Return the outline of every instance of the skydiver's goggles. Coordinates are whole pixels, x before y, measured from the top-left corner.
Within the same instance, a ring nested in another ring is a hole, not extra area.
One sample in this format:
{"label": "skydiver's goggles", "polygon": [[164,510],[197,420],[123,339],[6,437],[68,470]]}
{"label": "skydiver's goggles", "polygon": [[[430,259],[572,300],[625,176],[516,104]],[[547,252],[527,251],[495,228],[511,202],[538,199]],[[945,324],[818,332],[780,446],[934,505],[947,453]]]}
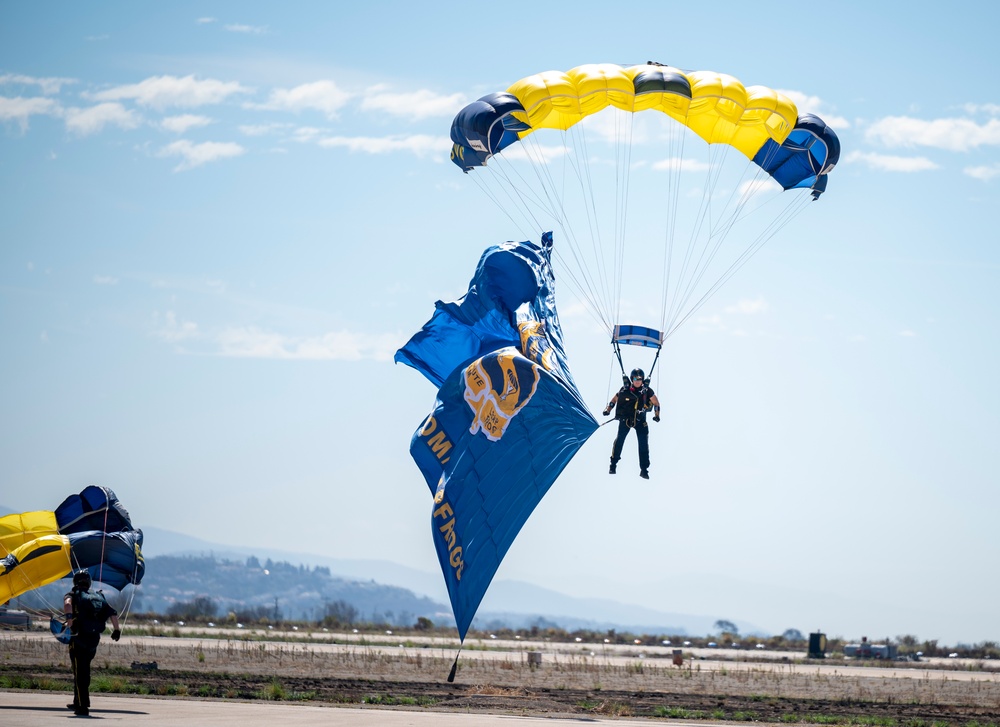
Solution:
{"label": "skydiver's goggles", "polygon": [[644,380],[644,377],[640,375],[637,375],[632,377],[633,382],[634,381],[640,381],[640,382]]}

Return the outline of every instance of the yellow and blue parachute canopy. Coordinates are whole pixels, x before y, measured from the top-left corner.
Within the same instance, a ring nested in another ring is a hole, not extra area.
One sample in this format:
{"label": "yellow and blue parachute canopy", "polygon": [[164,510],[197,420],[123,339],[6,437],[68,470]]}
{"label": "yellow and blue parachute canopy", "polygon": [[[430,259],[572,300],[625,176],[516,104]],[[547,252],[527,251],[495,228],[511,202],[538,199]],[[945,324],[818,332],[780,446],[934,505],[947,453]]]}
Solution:
{"label": "yellow and blue parachute canopy", "polygon": [[[451,127],[452,161],[466,172],[483,165],[494,155],[540,129],[566,130],[588,117],[611,107],[628,112],[652,111],[662,113],[687,128],[709,144],[729,145],[762,168],[786,189],[805,186],[825,188],[827,180],[818,178],[831,170],[839,158],[839,139],[818,117],[800,117],[795,103],[781,92],[760,85],[746,86],[731,75],[709,71],[688,71],[660,64],[652,63],[627,67],[611,64],[587,64],[565,72],[549,71],[522,78],[503,91],[488,94],[459,111]],[[776,150],[784,148],[783,157],[809,152],[798,165],[775,160]],[[783,146],[793,131],[801,132],[788,147]]]}

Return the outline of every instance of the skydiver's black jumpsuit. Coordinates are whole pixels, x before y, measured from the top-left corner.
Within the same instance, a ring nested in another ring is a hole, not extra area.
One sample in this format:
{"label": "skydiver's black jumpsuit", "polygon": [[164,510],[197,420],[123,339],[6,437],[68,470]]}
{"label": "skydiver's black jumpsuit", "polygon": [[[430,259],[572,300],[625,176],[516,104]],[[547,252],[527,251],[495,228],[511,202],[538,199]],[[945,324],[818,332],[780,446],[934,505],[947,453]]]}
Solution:
{"label": "skydiver's black jumpsuit", "polygon": [[91,680],[91,663],[95,656],[100,639],[100,635],[105,629],[108,618],[118,613],[107,603],[102,593],[74,588],[66,597],[72,599],[72,636],[69,647],[70,656],[74,678],[74,692],[73,707],[80,712],[89,712],[90,702],[89,688]]}
{"label": "skydiver's black jumpsuit", "polygon": [[639,459],[640,469],[644,471],[648,470],[650,463],[648,441],[649,429],[646,420],[646,412],[651,406],[651,400],[654,394],[652,389],[644,385],[638,389],[631,385],[622,387],[617,396],[615,416],[619,423],[618,433],[613,445],[611,457],[611,464],[616,466],[620,458],[623,445],[629,431],[634,428],[638,439]]}

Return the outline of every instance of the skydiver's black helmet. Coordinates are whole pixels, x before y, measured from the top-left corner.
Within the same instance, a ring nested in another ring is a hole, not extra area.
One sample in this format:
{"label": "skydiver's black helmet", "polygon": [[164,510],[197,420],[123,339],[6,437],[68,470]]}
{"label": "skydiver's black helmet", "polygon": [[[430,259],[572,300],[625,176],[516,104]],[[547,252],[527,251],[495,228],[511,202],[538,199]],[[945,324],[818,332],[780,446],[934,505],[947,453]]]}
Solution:
{"label": "skydiver's black helmet", "polygon": [[87,570],[80,570],[73,574],[73,582],[74,588],[78,588],[84,590],[89,590],[92,584],[92,580],[90,574]]}
{"label": "skydiver's black helmet", "polygon": [[643,370],[640,368],[636,368],[631,371],[630,378],[631,380],[635,380],[637,377],[645,381],[645,376]]}

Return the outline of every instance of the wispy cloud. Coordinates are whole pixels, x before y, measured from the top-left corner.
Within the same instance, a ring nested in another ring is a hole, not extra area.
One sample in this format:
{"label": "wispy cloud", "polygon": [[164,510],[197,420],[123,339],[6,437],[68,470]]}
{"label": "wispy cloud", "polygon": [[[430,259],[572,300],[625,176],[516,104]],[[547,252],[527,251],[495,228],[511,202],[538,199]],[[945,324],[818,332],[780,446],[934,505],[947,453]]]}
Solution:
{"label": "wispy cloud", "polygon": [[763,195],[767,195],[782,191],[782,186],[770,177],[746,181],[741,183],[738,189],[739,198],[744,203],[753,198]]}
{"label": "wispy cloud", "polygon": [[273,123],[250,125],[240,125],[238,128],[241,133],[247,136],[254,137],[264,136],[270,134],[282,131],[291,127],[293,124],[277,122]]}
{"label": "wispy cloud", "polygon": [[92,98],[99,101],[115,101],[130,100],[140,105],[160,109],[171,107],[194,107],[222,103],[233,95],[250,93],[252,89],[243,86],[237,82],[225,82],[214,79],[198,79],[193,76],[179,77],[165,75],[147,78],[139,83],[118,86],[92,94]]}
{"label": "wispy cloud", "polygon": [[982,124],[968,118],[947,118],[928,121],[910,117],[896,116],[881,119],[873,123],[865,132],[866,139],[875,143],[879,143],[891,148],[923,146],[952,151],[966,151],[983,146],[1000,145],[1000,119],[993,118]]}
{"label": "wispy cloud", "polygon": [[266,34],[268,31],[267,26],[253,26],[245,24],[227,24],[223,28],[229,32],[248,34],[259,35]]}
{"label": "wispy cloud", "polygon": [[300,85],[290,89],[277,89],[271,92],[267,102],[263,104],[246,104],[250,108],[269,110],[297,112],[312,110],[319,111],[331,119],[335,119],[340,111],[353,96],[337,86],[332,80],[322,80]]}
{"label": "wispy cloud", "polygon": [[4,74],[0,76],[0,85],[17,85],[38,86],[44,95],[51,95],[58,94],[64,85],[77,83],[76,79],[59,77],[35,77],[18,74]]}
{"label": "wispy cloud", "polygon": [[755,315],[769,311],[769,306],[762,296],[754,299],[743,299],[732,305],[725,307],[724,311],[729,314],[751,315]]}
{"label": "wispy cloud", "polygon": [[400,335],[359,333],[348,331],[339,331],[312,337],[292,337],[251,327],[226,328],[217,338],[219,355],[231,357],[294,360],[370,360],[389,361],[400,344]]}
{"label": "wispy cloud", "polygon": [[916,337],[917,333],[909,329],[904,329],[899,332],[899,336],[904,337]]}
{"label": "wispy cloud", "polygon": [[98,285],[115,285],[119,282],[118,278],[112,276],[102,275],[95,275],[93,278],[93,282]]}
{"label": "wispy cloud", "polygon": [[200,17],[194,21],[198,24],[209,24],[213,23],[218,22],[216,18],[212,17]]}
{"label": "wispy cloud", "polygon": [[428,90],[419,90],[411,92],[395,93],[389,91],[381,85],[370,88],[361,102],[361,110],[382,112],[414,119],[421,119],[433,117],[452,117],[465,105],[466,99],[462,94],[440,95]]}
{"label": "wispy cloud", "polygon": [[876,170],[896,172],[917,172],[937,169],[938,165],[925,157],[904,157],[857,151],[853,151],[844,157],[843,161],[849,163],[862,163]]}
{"label": "wispy cloud", "polygon": [[779,93],[783,94],[794,102],[799,113],[807,113],[814,114],[820,117],[829,125],[837,129],[846,129],[852,125],[846,118],[834,114],[828,104],[819,97],[797,91],[784,89],[778,89]]}
{"label": "wispy cloud", "polygon": [[198,326],[195,322],[179,320],[173,311],[167,311],[162,317],[154,312],[152,326],[153,335],[169,343],[176,343],[201,337]]}
{"label": "wispy cloud", "polygon": [[963,169],[963,173],[969,176],[982,181],[990,181],[1000,175],[1000,163],[995,163],[992,165],[970,166]]}
{"label": "wispy cloud", "polygon": [[988,104],[976,104],[970,103],[965,105],[961,108],[971,115],[981,113],[992,116],[1000,116],[1000,104],[986,103]]}
{"label": "wispy cloud", "polygon": [[195,144],[188,140],[179,140],[162,148],[157,155],[161,157],[181,156],[183,160],[173,171],[186,171],[210,162],[239,156],[245,153],[245,148],[238,144],[231,142],[206,142]]}
{"label": "wispy cloud", "polygon": [[57,102],[51,99],[40,97],[32,97],[28,98],[18,97],[13,98],[0,96],[0,121],[12,121],[18,123],[22,131],[27,130],[30,117],[34,115],[57,115],[61,112],[61,108]]}
{"label": "wispy cloud", "polygon": [[161,127],[170,132],[181,134],[192,128],[202,127],[212,123],[212,118],[204,116],[189,114],[184,114],[164,118],[160,123]]}
{"label": "wispy cloud", "polygon": [[135,112],[127,109],[119,103],[108,102],[87,108],[69,108],[64,111],[64,118],[67,129],[81,136],[87,135],[101,131],[106,125],[113,125],[126,130],[138,127],[141,123],[141,117]]}
{"label": "wispy cloud", "polygon": [[711,168],[709,164],[703,161],[696,159],[686,159],[678,157],[674,157],[654,162],[651,166],[652,169],[658,171],[704,172]]}
{"label": "wispy cloud", "polygon": [[419,157],[425,157],[429,155],[439,155],[443,158],[447,158],[447,151],[452,142],[448,138],[426,135],[411,135],[409,136],[372,137],[344,137],[340,136],[323,138],[317,142],[319,146],[327,148],[346,148],[353,152],[362,152],[372,154],[382,154],[400,152],[409,152]]}

